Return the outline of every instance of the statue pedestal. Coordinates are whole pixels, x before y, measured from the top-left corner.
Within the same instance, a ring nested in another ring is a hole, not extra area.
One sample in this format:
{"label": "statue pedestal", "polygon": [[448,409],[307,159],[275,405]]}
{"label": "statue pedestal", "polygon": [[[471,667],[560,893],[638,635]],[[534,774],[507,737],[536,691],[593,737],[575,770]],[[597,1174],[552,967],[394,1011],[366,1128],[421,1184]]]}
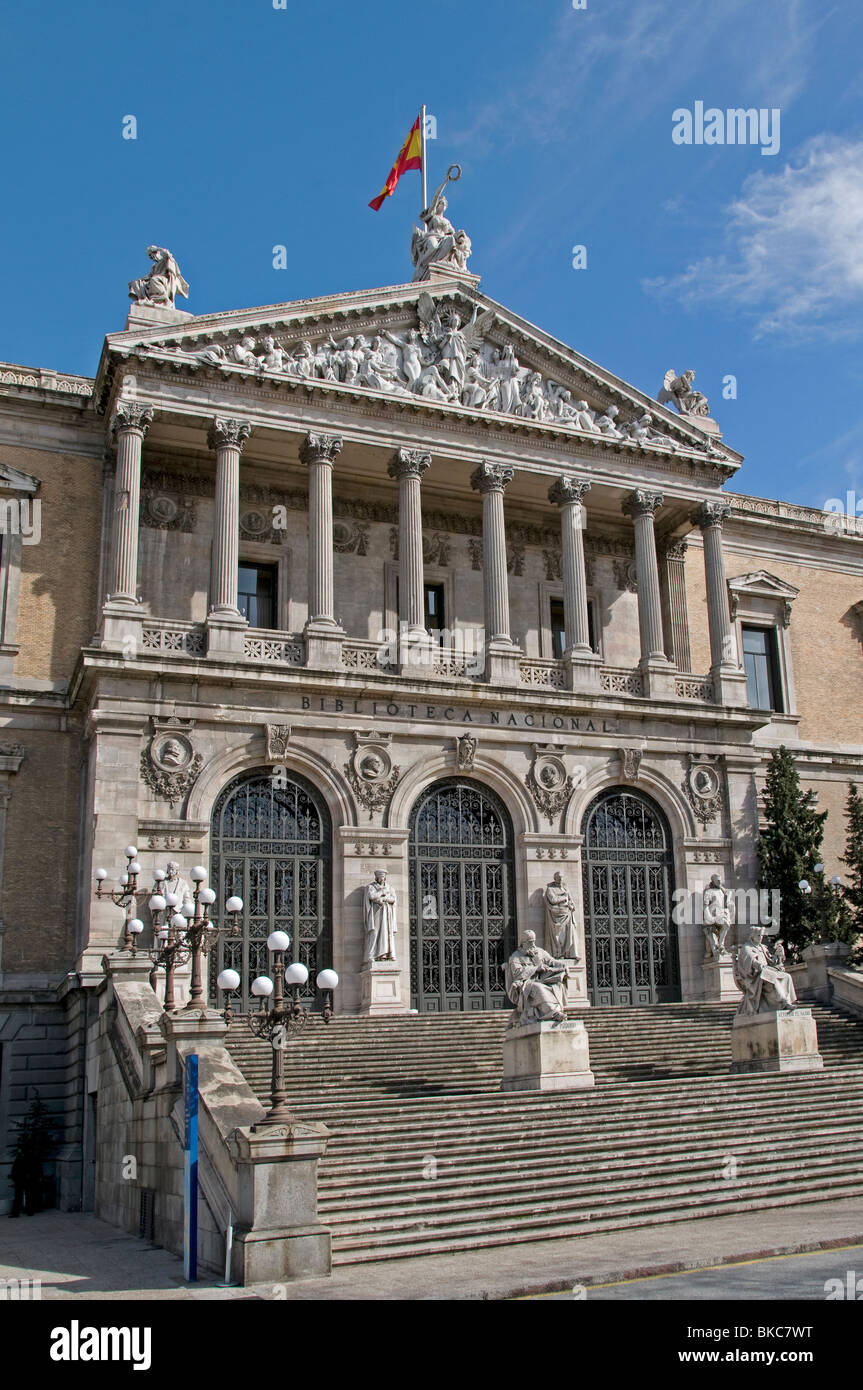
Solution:
{"label": "statue pedestal", "polygon": [[809,1008],[799,1008],[794,1010],[773,1011],[750,1015],[737,1015],[732,1026],[731,1046],[732,1050],[732,1072],[803,1072],[823,1069],[823,1059],[818,1050],[817,1026]]}
{"label": "statue pedestal", "polygon": [[505,1036],[503,1050],[504,1073],[500,1088],[504,1091],[558,1091],[591,1088],[595,1085],[595,1077],[590,1069],[588,1036],[584,1025],[580,1020],[568,1020],[560,1025],[549,1022],[525,1025],[510,1029]]}
{"label": "statue pedestal", "polygon": [[711,958],[705,959],[703,964],[704,986],[703,999],[710,1001],[733,1002],[740,1000],[740,991],[734,980],[734,968],[731,956],[725,952],[719,959]]}
{"label": "statue pedestal", "polygon": [[571,958],[561,958],[566,960],[568,978],[564,1006],[566,1011],[587,1009],[591,1007],[587,992],[587,974],[585,964],[583,960]]}
{"label": "statue pedestal", "polygon": [[363,963],[360,971],[361,993],[361,1002],[360,1013],[365,1016],[383,1016],[409,1013],[409,1007],[402,1002],[401,987],[401,968],[397,961],[377,960]]}

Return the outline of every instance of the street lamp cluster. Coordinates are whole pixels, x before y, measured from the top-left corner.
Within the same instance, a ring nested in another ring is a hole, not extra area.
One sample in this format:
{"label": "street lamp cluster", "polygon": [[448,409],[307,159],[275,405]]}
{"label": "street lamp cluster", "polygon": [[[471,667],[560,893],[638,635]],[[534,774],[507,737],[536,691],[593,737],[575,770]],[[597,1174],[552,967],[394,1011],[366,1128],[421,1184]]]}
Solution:
{"label": "street lamp cluster", "polygon": [[819,941],[823,942],[826,938],[828,930],[828,910],[830,921],[835,920],[835,912],[843,885],[842,877],[837,874],[831,877],[829,883],[825,880],[823,863],[817,863],[814,867],[814,872],[818,877],[814,891],[808,880],[802,878],[798,884],[800,891],[806,896],[814,894],[814,902],[819,916],[820,926]]}
{"label": "street lamp cluster", "polygon": [[[206,1009],[203,961],[223,934],[239,935],[239,915],[243,909],[243,899],[231,895],[224,905],[229,924],[218,927],[209,916],[218,895],[206,886],[207,870],[198,864],[189,873],[194,886],[189,897],[168,890],[168,874],[157,868],[148,904],[153,923],[153,941],[148,953],[153,962],[152,983],[159,968],[165,971],[164,1012],[175,1012],[175,973],[177,966],[191,962],[190,994],[186,1009]],[[247,1021],[253,1035],[269,1040],[273,1053],[270,1109],[261,1124],[267,1125],[291,1121],[285,1083],[285,1052],[289,1037],[302,1031],[310,1015],[300,1001],[299,992],[309,979],[308,967],[299,962],[284,964],[291,937],[279,929],[268,936],[267,946],[273,958],[272,977],[260,974],[250,983],[251,994],[259,1000],[259,1010],[250,1012]],[[106,890],[107,871],[102,868],[95,870],[97,900],[107,897],[126,912],[122,946],[136,956],[138,939],[145,925],[136,915],[140,869],[135,845],[125,849],[127,863],[116,890]],[[328,1024],[333,1015],[333,993],[340,979],[333,969],[321,969],[315,979],[324,1001],[321,1017]],[[224,1018],[229,1027],[234,1017],[230,1001],[242,983],[239,972],[227,967],[217,977],[217,986],[225,997]]]}

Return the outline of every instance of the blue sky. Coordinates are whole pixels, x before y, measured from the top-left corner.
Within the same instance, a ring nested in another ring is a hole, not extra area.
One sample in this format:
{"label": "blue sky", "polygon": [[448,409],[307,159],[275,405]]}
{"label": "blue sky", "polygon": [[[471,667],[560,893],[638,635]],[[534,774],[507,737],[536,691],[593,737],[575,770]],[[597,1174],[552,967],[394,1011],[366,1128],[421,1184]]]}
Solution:
{"label": "blue sky", "polygon": [[[668,367],[693,368],[729,443],[747,456],[737,489],[817,505],[850,489],[863,500],[863,10],[858,0],[591,0],[579,11],[567,0],[446,0],[410,6],[396,0],[284,0],[205,0],[22,5],[0,2],[0,114],[4,136],[0,255],[0,359],[92,374],[105,333],[123,328],[128,280],[148,269],[144,249],[151,241],[172,248],[191,287],[188,310],[204,313],[410,280],[409,233],[419,206],[419,175],[411,172],[378,214],[369,209],[423,100],[437,121],[437,139],[429,144],[431,185],[457,160],[464,174],[450,201],[451,217],[470,234],[483,291],[654,396]],[[781,110],[781,147],[774,157],[753,146],[673,144],[672,112],[704,105]],[[587,270],[572,269],[572,246],[587,246]],[[287,246],[288,269],[273,269],[275,244]],[[722,400],[722,381],[735,375],[739,398]],[[121,138],[126,115],[136,116],[138,139]]]}

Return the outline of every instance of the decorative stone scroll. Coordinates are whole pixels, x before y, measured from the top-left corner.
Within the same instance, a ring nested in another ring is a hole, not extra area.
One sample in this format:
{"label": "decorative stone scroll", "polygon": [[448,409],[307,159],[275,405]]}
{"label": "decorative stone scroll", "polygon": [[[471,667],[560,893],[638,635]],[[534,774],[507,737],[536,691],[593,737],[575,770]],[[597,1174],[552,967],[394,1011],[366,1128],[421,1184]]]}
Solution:
{"label": "decorative stone scroll", "polygon": [[478,741],[475,736],[469,733],[465,733],[455,739],[456,745],[457,766],[460,771],[471,771],[474,767]]}
{"label": "decorative stone scroll", "polygon": [[288,754],[288,747],[291,736],[291,725],[267,724],[264,727],[266,739],[268,762],[284,762]]}

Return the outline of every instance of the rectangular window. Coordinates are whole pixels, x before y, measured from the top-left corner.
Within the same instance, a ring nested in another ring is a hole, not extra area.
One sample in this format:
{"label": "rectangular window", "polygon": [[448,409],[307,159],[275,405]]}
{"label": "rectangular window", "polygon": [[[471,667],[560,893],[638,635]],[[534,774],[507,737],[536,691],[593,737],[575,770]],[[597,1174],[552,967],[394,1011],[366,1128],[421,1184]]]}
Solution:
{"label": "rectangular window", "polygon": [[[550,599],[550,618],[552,645],[552,654],[555,659],[561,659],[566,649],[566,639],[564,609],[564,601],[560,599]],[[590,647],[593,652],[597,651],[595,632],[594,611],[593,601],[588,600],[588,639]]]}
{"label": "rectangular window", "polygon": [[425,629],[432,634],[439,634],[445,627],[444,612],[444,584],[426,583],[424,587],[425,601]]}
{"label": "rectangular window", "polygon": [[275,604],[277,567],[273,565],[259,565],[243,563],[238,568],[238,607],[252,628],[275,628]]}
{"label": "rectangular window", "polygon": [[742,631],[744,660],[747,682],[749,704],[751,708],[783,712],[776,635],[773,628],[759,628],[743,626]]}

